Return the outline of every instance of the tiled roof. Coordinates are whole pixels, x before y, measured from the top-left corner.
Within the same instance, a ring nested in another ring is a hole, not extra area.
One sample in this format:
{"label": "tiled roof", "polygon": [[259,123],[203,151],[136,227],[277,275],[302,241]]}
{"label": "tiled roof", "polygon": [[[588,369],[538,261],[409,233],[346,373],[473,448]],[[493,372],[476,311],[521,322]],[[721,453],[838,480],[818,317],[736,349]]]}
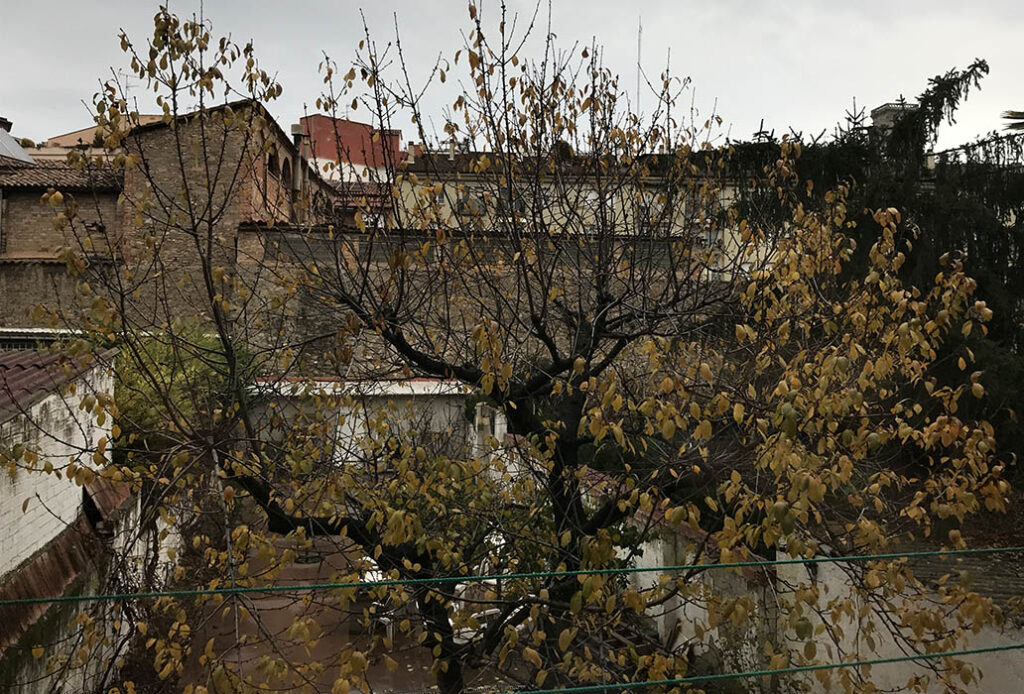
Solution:
{"label": "tiled roof", "polygon": [[[14,574],[6,576],[0,586],[0,599],[44,598],[65,595],[82,574],[90,569],[101,548],[87,520],[81,516],[70,525]],[[0,622],[4,626],[0,631],[0,655],[8,647],[17,642],[50,608],[49,603],[37,603],[4,606],[0,607]]]}
{"label": "tiled roof", "polygon": [[339,192],[339,203],[344,206],[355,208],[364,208],[374,212],[383,212],[389,208],[392,198],[392,190],[390,185],[382,183],[361,181],[335,181],[330,184]]}
{"label": "tiled roof", "polygon": [[[0,352],[0,421],[13,417],[40,399],[52,393],[62,385],[95,365],[96,361],[89,356],[73,358],[64,354],[33,350],[16,350],[7,352]],[[112,349],[101,354],[101,363],[107,363],[115,353]]]}
{"label": "tiled roof", "polygon": [[64,163],[46,162],[31,164],[8,160],[0,162],[0,188],[16,188],[39,189],[54,188],[62,190],[117,190],[117,181],[113,171],[81,170]]}
{"label": "tiled roof", "polygon": [[119,482],[97,475],[86,487],[87,493],[105,522],[116,518],[131,496],[131,489],[127,484]]}

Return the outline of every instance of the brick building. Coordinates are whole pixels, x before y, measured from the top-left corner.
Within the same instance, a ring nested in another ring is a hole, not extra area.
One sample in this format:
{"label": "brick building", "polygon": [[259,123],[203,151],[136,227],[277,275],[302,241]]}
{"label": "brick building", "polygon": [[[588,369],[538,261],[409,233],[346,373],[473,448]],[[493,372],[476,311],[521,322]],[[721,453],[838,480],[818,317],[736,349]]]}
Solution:
{"label": "brick building", "polygon": [[[68,145],[68,136],[48,141],[38,161],[5,132],[4,150],[0,150],[0,306],[0,326],[33,325],[32,307],[42,303],[59,306],[66,317],[76,311],[76,280],[67,274],[68,248],[76,252],[91,274],[130,269],[131,307],[156,320],[207,315],[211,299],[198,271],[202,255],[229,274],[248,249],[238,247],[238,225],[323,221],[332,214],[336,194],[301,154],[301,135],[291,139],[259,103],[246,100],[169,120],[145,118],[125,136],[120,153],[102,154],[88,144]],[[77,165],[54,159],[56,150],[78,158]],[[62,196],[46,197],[55,190]]]}
{"label": "brick building", "polygon": [[300,118],[299,129],[306,140],[308,154],[320,172],[329,180],[348,182],[369,181],[376,182],[388,180],[387,170],[397,168],[408,156],[401,148],[401,131],[394,129],[381,130],[369,124],[318,114],[314,114]]}

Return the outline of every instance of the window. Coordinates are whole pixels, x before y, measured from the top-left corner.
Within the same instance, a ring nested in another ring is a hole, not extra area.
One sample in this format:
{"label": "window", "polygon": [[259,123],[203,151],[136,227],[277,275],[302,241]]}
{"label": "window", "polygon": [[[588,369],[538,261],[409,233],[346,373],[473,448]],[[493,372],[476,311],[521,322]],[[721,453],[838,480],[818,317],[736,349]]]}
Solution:
{"label": "window", "polygon": [[706,247],[715,247],[720,248],[722,244],[722,230],[716,225],[709,223],[704,226],[702,230],[700,240]]}
{"label": "window", "polygon": [[456,211],[459,216],[469,216],[473,217],[485,215],[486,210],[486,202],[484,198],[475,191],[467,191],[461,193],[457,200],[456,207]]}
{"label": "window", "polygon": [[515,190],[504,186],[499,192],[496,207],[497,216],[508,218],[515,218],[525,216],[526,208],[525,199]]}
{"label": "window", "polygon": [[653,190],[648,190],[641,193],[637,208],[637,230],[667,235],[671,231],[672,213],[672,208],[665,193]]}
{"label": "window", "polygon": [[291,219],[291,210],[293,198],[293,193],[292,170],[290,161],[286,158],[282,164],[281,173],[281,178],[282,196],[284,207],[283,213],[287,219]]}

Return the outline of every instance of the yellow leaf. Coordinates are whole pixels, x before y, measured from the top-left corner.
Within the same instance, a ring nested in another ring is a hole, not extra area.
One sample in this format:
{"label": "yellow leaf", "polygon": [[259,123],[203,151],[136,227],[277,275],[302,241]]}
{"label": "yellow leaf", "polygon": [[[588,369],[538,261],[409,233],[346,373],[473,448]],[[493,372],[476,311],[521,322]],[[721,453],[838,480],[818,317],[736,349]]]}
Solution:
{"label": "yellow leaf", "polygon": [[700,367],[700,374],[701,378],[710,383],[714,380],[714,376],[710,367],[707,363],[702,363]]}
{"label": "yellow leaf", "polygon": [[745,409],[743,403],[736,403],[733,408],[733,417],[736,422],[740,424],[743,420],[744,414]]}
{"label": "yellow leaf", "polygon": [[523,659],[531,663],[539,669],[542,668],[543,663],[539,654],[537,651],[529,647],[525,647],[523,653]]}
{"label": "yellow leaf", "polygon": [[41,659],[44,653],[44,648],[40,645],[36,645],[32,650],[32,656],[36,659]]}

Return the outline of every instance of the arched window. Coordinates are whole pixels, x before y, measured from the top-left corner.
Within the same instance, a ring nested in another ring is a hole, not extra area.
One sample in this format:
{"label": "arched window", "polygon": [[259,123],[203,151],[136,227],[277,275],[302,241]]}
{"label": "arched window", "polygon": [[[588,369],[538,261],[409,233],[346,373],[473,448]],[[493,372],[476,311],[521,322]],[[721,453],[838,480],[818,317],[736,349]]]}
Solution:
{"label": "arched window", "polygon": [[279,185],[280,175],[280,168],[278,158],[276,152],[271,151],[267,156],[265,169],[262,184],[262,194],[264,207],[268,209],[274,204],[278,194],[277,189]]}
{"label": "arched window", "polygon": [[290,159],[284,159],[281,169],[281,178],[282,196],[285,207],[284,211],[287,218],[291,220],[291,211],[293,191],[292,174],[292,169]]}

